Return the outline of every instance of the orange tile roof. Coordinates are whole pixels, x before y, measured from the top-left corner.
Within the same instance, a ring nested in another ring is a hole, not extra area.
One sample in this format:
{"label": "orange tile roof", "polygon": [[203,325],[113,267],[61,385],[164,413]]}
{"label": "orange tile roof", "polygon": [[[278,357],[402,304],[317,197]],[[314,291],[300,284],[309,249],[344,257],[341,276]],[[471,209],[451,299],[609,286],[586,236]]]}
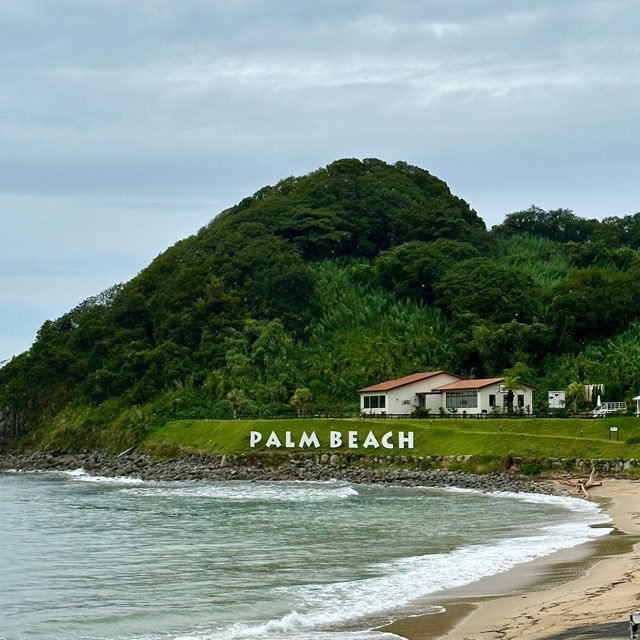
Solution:
{"label": "orange tile roof", "polygon": [[434,389],[434,391],[446,391],[470,389],[477,389],[497,383],[503,382],[504,378],[488,378],[486,379],[463,380],[445,385]]}
{"label": "orange tile roof", "polygon": [[[391,380],[364,388],[359,390],[359,393],[364,392],[385,391],[399,387],[444,373],[449,373],[445,371],[435,371],[433,372],[425,372],[417,373],[402,377],[398,379]],[[459,378],[461,377],[454,374],[449,374]]]}

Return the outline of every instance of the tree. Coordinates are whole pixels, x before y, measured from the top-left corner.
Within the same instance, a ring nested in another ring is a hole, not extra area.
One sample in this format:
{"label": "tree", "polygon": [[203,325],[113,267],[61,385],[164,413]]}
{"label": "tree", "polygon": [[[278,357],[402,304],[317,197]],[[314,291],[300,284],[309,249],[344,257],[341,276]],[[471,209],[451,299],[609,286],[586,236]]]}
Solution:
{"label": "tree", "polygon": [[433,242],[413,241],[402,244],[380,253],[375,262],[375,267],[380,283],[386,288],[392,291],[400,298],[412,298],[427,301],[433,299],[433,284],[450,268],[460,261],[480,257],[477,249],[468,243],[445,239],[439,239]]}
{"label": "tree", "polygon": [[434,287],[437,303],[454,315],[470,313],[483,319],[492,320],[498,323],[507,323],[513,320],[522,323],[530,322],[534,317],[540,301],[540,288],[529,275],[518,269],[502,266],[494,260],[486,258],[476,258],[458,263],[451,268]]}
{"label": "tree", "polygon": [[516,378],[509,376],[503,377],[503,388],[507,391],[506,398],[507,407],[508,415],[511,416],[513,415],[513,406],[515,395],[515,391],[521,388],[520,382]]}
{"label": "tree", "polygon": [[487,322],[474,326],[471,333],[472,337],[468,343],[481,357],[484,369],[488,374],[513,367],[519,362],[540,362],[546,353],[554,334],[548,326],[540,323],[524,324],[513,320],[507,323],[499,324]]}
{"label": "tree", "polygon": [[587,269],[579,270],[567,277],[553,289],[549,312],[550,322],[554,326],[560,345],[571,347],[582,341],[610,335],[625,328],[629,322],[640,315],[640,273],[636,268],[625,272],[617,272],[611,273],[598,267],[592,267]]}
{"label": "tree", "polygon": [[610,240],[614,246],[624,245],[640,251],[640,212],[634,214],[622,217],[607,217],[602,220],[602,225],[606,232],[606,239]]}
{"label": "tree", "polygon": [[248,402],[242,390],[238,389],[233,389],[227,394],[226,399],[230,404],[232,409],[232,413],[233,419],[237,419],[238,413],[247,407]]}
{"label": "tree", "polygon": [[568,399],[572,402],[573,409],[573,413],[577,414],[578,404],[585,399],[585,389],[584,385],[578,382],[573,382],[566,388],[566,395]]}
{"label": "tree", "polygon": [[497,234],[504,235],[511,235],[523,233],[543,237],[562,243],[571,241],[580,242],[585,242],[589,240],[600,231],[602,225],[598,220],[581,218],[575,215],[570,209],[559,209],[546,211],[536,206],[531,206],[529,209],[509,214],[503,223],[494,227],[492,231]]}
{"label": "tree", "polygon": [[296,411],[298,417],[304,417],[308,405],[312,398],[311,393],[309,389],[305,387],[306,388],[298,388],[290,399],[290,403]]}

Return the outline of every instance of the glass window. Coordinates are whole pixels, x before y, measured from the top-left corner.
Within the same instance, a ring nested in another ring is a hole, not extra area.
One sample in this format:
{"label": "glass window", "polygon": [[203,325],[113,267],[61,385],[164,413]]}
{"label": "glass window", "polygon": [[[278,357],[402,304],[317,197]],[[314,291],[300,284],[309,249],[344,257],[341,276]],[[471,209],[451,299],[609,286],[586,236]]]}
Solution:
{"label": "glass window", "polygon": [[446,407],[448,408],[455,409],[477,408],[477,391],[473,390],[472,391],[446,392]]}
{"label": "glass window", "polygon": [[517,397],[517,406],[521,408],[525,407],[524,406],[525,395],[519,394]]}
{"label": "glass window", "polygon": [[363,409],[375,409],[380,408],[384,409],[386,405],[386,397],[383,395],[364,395],[363,398]]}

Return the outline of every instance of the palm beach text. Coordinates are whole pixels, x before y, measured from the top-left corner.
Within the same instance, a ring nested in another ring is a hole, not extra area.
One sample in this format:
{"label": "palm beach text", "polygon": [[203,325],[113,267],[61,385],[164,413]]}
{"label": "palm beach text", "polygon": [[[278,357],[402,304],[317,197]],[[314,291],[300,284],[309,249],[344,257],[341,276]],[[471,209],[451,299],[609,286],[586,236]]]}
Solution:
{"label": "palm beach text", "polygon": [[296,449],[320,448],[324,445],[333,448],[347,447],[351,449],[366,448],[376,449],[380,448],[389,449],[414,449],[414,432],[410,431],[406,432],[402,431],[397,432],[389,431],[380,436],[376,436],[374,432],[370,431],[364,436],[357,431],[348,431],[344,433],[340,431],[330,431],[326,434],[321,434],[324,442],[314,430],[309,433],[303,431],[301,435],[297,436],[291,431],[287,431],[279,435],[273,430],[265,439],[264,434],[258,431],[250,431],[250,448],[256,448],[261,442],[265,448],[285,448]]}

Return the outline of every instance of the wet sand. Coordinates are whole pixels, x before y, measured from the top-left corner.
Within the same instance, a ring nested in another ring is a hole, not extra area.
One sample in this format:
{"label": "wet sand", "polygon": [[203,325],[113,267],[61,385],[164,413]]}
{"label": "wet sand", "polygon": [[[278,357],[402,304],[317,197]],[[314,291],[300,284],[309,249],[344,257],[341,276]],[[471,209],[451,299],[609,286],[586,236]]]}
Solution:
{"label": "wet sand", "polygon": [[640,481],[605,479],[603,486],[589,490],[594,499],[600,501],[613,520],[614,532],[597,540],[519,566],[507,572],[481,580],[466,587],[439,594],[424,603],[442,605],[447,610],[443,613],[413,617],[399,620],[384,629],[411,640],[435,640],[439,638],[450,640],[578,640],[589,638],[595,640],[616,640],[629,637],[629,614],[640,606]]}

